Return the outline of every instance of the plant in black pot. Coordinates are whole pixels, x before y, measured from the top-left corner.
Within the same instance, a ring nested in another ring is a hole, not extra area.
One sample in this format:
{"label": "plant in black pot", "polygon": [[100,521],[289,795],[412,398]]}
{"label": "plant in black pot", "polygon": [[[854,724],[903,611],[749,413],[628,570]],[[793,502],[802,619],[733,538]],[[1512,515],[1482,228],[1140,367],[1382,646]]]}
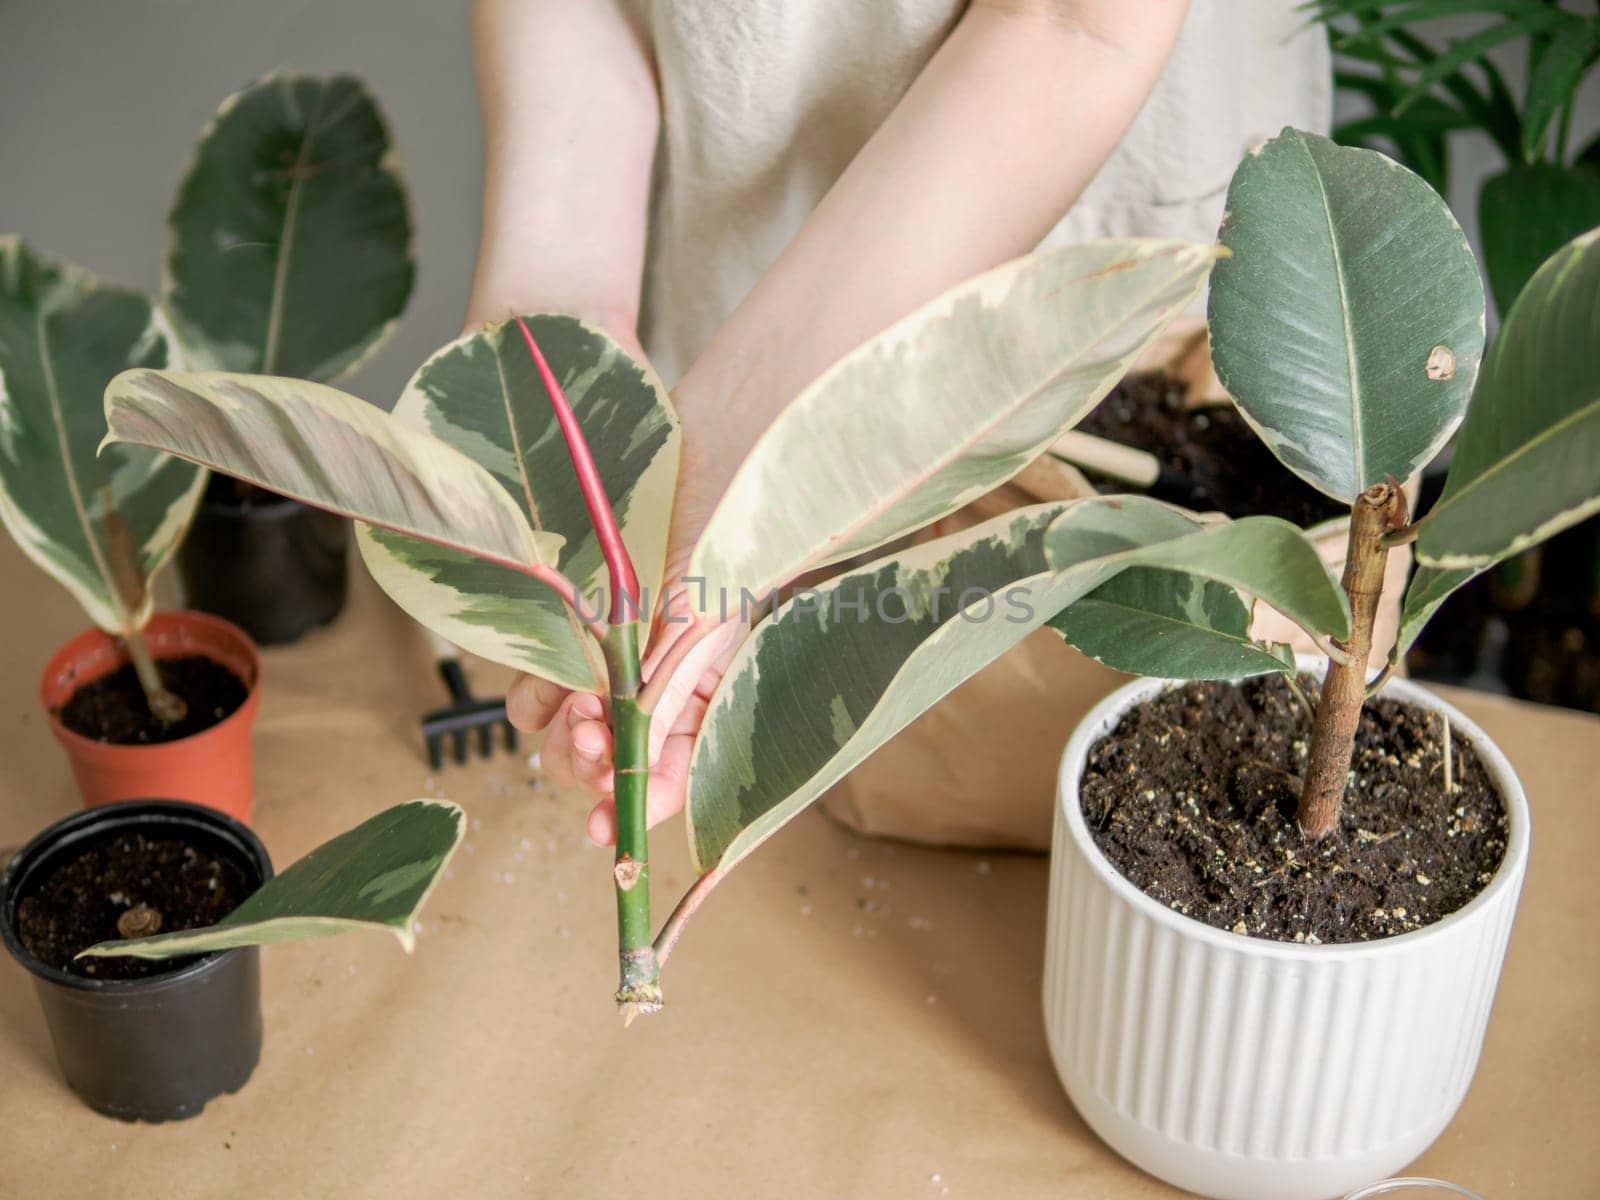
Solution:
{"label": "plant in black pot", "polygon": [[164,1121],[194,1116],[215,1096],[242,1088],[258,1062],[262,1038],[258,945],[316,937],[364,927],[386,929],[412,950],[414,920],[463,833],[462,811],[447,803],[419,799],[384,811],[311,852],[275,878],[265,847],[244,825],[213,809],[174,801],[142,800],[109,805],[74,815],[46,829],[17,853],[0,876],[0,942],[33,977],[64,1078],[92,1109],[126,1120]]}
{"label": "plant in black pot", "polygon": [[[191,367],[279,374],[328,384],[348,376],[380,347],[407,304],[414,278],[408,200],[382,116],[372,96],[355,79],[273,75],[226,99],[204,133],[171,208],[162,298]],[[210,480],[196,518],[177,555],[187,603],[237,624],[262,645],[286,644],[339,615],[347,589],[348,521],[263,489],[218,477]]]}

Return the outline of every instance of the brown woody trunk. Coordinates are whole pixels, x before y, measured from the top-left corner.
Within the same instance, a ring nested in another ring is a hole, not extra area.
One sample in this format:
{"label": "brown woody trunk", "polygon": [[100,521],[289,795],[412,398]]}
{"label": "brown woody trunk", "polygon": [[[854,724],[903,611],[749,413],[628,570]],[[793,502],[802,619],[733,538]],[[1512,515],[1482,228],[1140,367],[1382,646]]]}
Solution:
{"label": "brown woody trunk", "polygon": [[1320,838],[1336,829],[1353,754],[1355,736],[1365,695],[1374,621],[1381,596],[1388,550],[1383,537],[1406,524],[1406,502],[1399,486],[1392,481],[1367,488],[1353,505],[1342,585],[1351,607],[1351,635],[1348,641],[1333,643],[1348,655],[1346,663],[1330,661],[1315,715],[1309,761],[1297,813],[1299,828],[1309,837]]}

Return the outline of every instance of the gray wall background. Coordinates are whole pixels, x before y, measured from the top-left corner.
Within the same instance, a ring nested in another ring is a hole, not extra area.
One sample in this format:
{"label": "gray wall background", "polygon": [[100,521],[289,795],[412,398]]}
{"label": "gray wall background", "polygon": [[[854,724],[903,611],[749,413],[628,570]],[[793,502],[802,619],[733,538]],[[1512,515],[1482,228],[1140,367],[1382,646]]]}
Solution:
{"label": "gray wall background", "polygon": [[389,407],[417,363],[460,331],[478,233],[481,145],[464,0],[0,0],[0,228],[112,280],[153,291],[158,284],[167,208],[200,132],[223,97],[275,69],[359,75],[373,88],[388,118],[412,198],[419,272],[411,303],[390,342],[345,387]]}
{"label": "gray wall background", "polygon": [[[460,329],[477,238],[481,150],[467,26],[468,0],[0,0],[0,231],[20,232],[36,245],[117,281],[153,290],[158,281],[167,206],[199,132],[223,97],[273,69],[355,73],[370,82],[388,115],[413,198],[419,266],[417,290],[395,337],[347,387],[389,406],[416,364]],[[1496,164],[1487,138],[1458,137],[1454,207],[1469,213],[1482,176]],[[1600,129],[1600,81],[1591,81],[1574,133],[1586,137]],[[1519,90],[1523,65],[1509,54],[1504,65]]]}

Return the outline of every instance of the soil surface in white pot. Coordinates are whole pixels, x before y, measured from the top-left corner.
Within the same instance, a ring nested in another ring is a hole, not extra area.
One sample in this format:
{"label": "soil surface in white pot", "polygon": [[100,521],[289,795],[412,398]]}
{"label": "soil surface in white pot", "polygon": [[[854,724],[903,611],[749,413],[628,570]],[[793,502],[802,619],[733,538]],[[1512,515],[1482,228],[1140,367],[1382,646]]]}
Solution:
{"label": "soil surface in white pot", "polygon": [[[1121,381],[1078,427],[1080,431],[1153,453],[1171,476],[1149,491],[1154,497],[1198,511],[1221,511],[1230,516],[1275,515],[1305,528],[1337,516],[1348,516],[1349,511],[1285,469],[1232,405],[1187,406],[1185,382],[1158,372],[1130,376]],[[1129,492],[1127,483],[1106,481],[1102,491]],[[1098,487],[1102,480],[1087,472]]]}
{"label": "soil surface in white pot", "polygon": [[[1509,826],[1502,803],[1469,743],[1451,733],[1451,791],[1445,790],[1443,724],[1435,714],[1381,696],[1364,706],[1352,772],[1338,831],[1315,842],[1299,833],[1294,811],[1309,750],[1311,718],[1280,677],[1267,677],[1236,684],[1208,682],[1177,686],[1134,708],[1091,750],[1081,784],[1083,818],[1101,851],[1126,878],[1161,904],[1218,928],[1278,941],[1344,943],[1388,937],[1426,927],[1464,906],[1492,880],[1505,854]],[[1302,675],[1300,684],[1315,703],[1317,682]]]}
{"label": "soil surface in white pot", "polygon": [[[152,961],[130,958],[74,958],[91,945],[124,936],[118,922],[133,921],[134,935],[210,927],[236,908],[252,891],[249,875],[241,863],[170,837],[154,838],[138,833],[123,833],[89,846],[57,865],[38,887],[20,900],[16,911],[18,936],[29,953],[47,965],[80,977],[100,979],[133,979],[179,970],[195,960],[191,957]],[[150,928],[150,913],[158,914],[159,924]]]}
{"label": "soil surface in white pot", "polygon": [[200,654],[158,660],[156,666],[166,688],[183,700],[187,710],[182,720],[166,723],[152,713],[131,662],[78,688],[56,714],[70,731],[98,741],[122,745],[154,744],[178,740],[207,730],[235,712],[248,698],[248,686],[227,668]]}

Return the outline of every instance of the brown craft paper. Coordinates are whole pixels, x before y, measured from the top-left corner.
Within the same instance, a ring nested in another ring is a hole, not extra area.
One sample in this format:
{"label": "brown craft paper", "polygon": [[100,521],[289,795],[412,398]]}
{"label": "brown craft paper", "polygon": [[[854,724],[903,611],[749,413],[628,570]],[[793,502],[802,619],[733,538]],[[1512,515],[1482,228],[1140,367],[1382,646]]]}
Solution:
{"label": "brown craft paper", "polygon": [[[1045,850],[1050,844],[1057,758],[1070,732],[1092,706],[1127,678],[1067,646],[1052,630],[1038,630],[937,704],[826,794],[824,810],[856,831],[934,845]],[[1095,493],[1078,471],[1046,454],[1008,483],[919,535],[921,540],[956,532],[1023,505],[1083,498]],[[1166,332],[1138,363],[1140,370],[1163,369],[1186,383],[1191,400],[1227,399],[1211,368],[1204,325],[1190,323]],[[1402,589],[1411,560],[1409,547],[1391,553],[1386,574],[1386,600],[1380,609],[1373,640],[1373,663],[1384,662],[1397,630]],[[1312,652],[1310,640],[1291,622],[1266,606],[1257,604],[1251,635]],[[1347,523],[1339,519],[1313,531],[1320,554],[1337,570],[1343,562]]]}
{"label": "brown craft paper", "polygon": [[[7,1200],[484,1200],[751,1197],[860,1200],[1156,1200],[1179,1195],[1126,1165],[1090,1134],[1063,1095],[1047,1056],[1039,1014],[1047,865],[1043,857],[922,849],[862,838],[811,812],[773,838],[705,902],[664,973],[668,1010],[623,1031],[609,999],[616,982],[609,854],[583,843],[584,800],[545,788],[523,758],[504,755],[428,775],[416,715],[443,700],[421,632],[359,578],[347,614],[297,646],[267,651],[258,733],[256,827],[280,865],[391,802],[432,793],[453,797],[471,816],[468,840],[423,913],[414,956],[377,932],[263,950],[265,1049],[252,1081],[186,1123],[132,1127],[89,1112],[61,1083],[28,975],[0,954],[0,1196]],[[1461,1114],[1416,1170],[1460,1181],[1495,1199],[1570,1200],[1600,1194],[1599,966],[1592,927],[1600,896],[1592,855],[1600,844],[1600,720],[1479,697],[1457,696],[1524,771],[1536,821],[1532,867],[1482,1065]],[[50,650],[84,624],[64,594],[0,538],[0,756],[0,845],[15,845],[77,806],[67,767],[35,708],[35,678]],[[671,821],[652,838],[658,911],[688,883],[681,822]],[[478,671],[480,685],[503,686],[503,674]]]}

